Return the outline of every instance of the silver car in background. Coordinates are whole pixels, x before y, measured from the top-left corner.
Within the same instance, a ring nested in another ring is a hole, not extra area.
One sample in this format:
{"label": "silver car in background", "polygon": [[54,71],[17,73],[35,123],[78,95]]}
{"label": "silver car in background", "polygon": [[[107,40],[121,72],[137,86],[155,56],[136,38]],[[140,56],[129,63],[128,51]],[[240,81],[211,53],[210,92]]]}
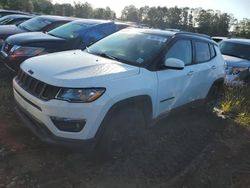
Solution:
{"label": "silver car in background", "polygon": [[233,85],[245,85],[250,86],[250,39],[225,39],[219,43],[219,46],[224,59],[226,63],[226,78],[225,82],[228,84]]}

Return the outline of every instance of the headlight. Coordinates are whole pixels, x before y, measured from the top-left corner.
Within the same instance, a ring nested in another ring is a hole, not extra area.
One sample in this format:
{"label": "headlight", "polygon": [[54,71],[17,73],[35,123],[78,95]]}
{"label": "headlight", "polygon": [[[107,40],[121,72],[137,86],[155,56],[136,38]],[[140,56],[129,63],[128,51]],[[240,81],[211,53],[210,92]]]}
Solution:
{"label": "headlight", "polygon": [[34,47],[28,47],[16,46],[17,45],[13,46],[10,52],[11,54],[11,56],[35,56],[41,54],[44,50],[44,48]]}
{"label": "headlight", "polygon": [[65,100],[71,102],[81,102],[86,103],[94,101],[100,97],[105,91],[105,88],[101,88],[77,89],[73,89],[61,88],[57,96],[56,95],[56,99]]}
{"label": "headlight", "polygon": [[241,72],[248,71],[249,69],[250,68],[242,67],[233,67],[232,70],[232,74],[235,75],[239,74]]}

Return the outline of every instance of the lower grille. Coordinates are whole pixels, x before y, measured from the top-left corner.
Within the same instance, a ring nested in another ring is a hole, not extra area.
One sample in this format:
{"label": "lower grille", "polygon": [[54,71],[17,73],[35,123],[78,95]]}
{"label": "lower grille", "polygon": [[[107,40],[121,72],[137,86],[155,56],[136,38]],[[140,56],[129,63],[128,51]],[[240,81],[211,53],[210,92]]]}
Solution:
{"label": "lower grille", "polygon": [[20,70],[16,78],[16,80],[19,86],[23,88],[26,91],[36,97],[43,100],[49,100],[54,99],[58,92],[59,92],[60,88],[47,84],[36,79],[25,73],[24,71]]}

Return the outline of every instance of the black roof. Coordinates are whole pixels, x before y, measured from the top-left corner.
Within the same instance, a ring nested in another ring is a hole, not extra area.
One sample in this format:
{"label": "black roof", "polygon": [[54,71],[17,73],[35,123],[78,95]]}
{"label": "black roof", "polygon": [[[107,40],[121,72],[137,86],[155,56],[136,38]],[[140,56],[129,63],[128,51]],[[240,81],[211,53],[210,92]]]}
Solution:
{"label": "black roof", "polygon": [[212,40],[210,36],[203,34],[188,32],[187,32],[176,30],[171,29],[171,30],[152,29],[135,28],[130,28],[127,30],[133,30],[144,33],[159,35],[168,37],[177,36],[183,36],[190,37],[198,39],[205,40],[205,41],[213,43],[217,45],[217,43],[216,43]]}

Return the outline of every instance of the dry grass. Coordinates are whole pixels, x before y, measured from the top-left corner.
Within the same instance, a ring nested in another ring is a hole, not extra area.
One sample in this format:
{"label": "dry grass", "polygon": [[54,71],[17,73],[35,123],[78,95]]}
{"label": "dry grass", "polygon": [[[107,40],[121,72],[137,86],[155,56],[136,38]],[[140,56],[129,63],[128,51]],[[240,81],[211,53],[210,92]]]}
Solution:
{"label": "dry grass", "polygon": [[220,103],[219,107],[223,112],[223,113],[227,115],[231,118],[236,122],[241,125],[246,126],[244,127],[250,128],[250,88],[244,87],[226,87],[224,96]]}

